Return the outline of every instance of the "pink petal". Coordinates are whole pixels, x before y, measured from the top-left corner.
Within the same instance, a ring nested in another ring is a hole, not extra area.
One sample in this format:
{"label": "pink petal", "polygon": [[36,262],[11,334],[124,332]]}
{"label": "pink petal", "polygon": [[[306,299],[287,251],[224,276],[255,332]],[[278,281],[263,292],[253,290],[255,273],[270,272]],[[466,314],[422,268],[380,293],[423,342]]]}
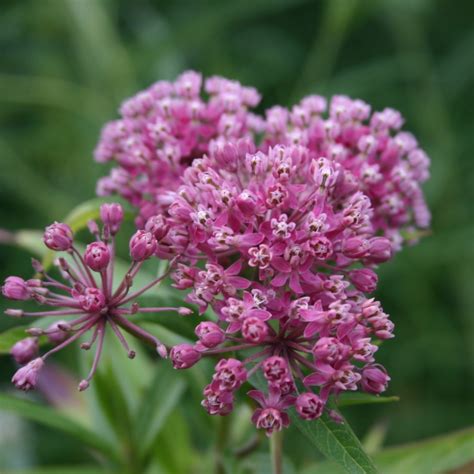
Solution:
{"label": "pink petal", "polygon": [[248,317],[255,317],[263,321],[265,321],[271,318],[271,313],[267,311],[258,309],[253,309],[248,312]]}
{"label": "pink petal", "polygon": [[237,275],[240,273],[242,266],[242,261],[240,260],[238,260],[225,270],[226,277],[227,276],[232,276]]}
{"label": "pink petal", "polygon": [[271,265],[277,270],[281,272],[288,273],[291,271],[291,267],[287,261],[286,261],[281,257],[274,257],[271,262]]}
{"label": "pink petal", "polygon": [[288,278],[289,274],[285,273],[280,273],[271,281],[271,285],[275,287],[281,287],[285,285]]}
{"label": "pink petal", "polygon": [[264,406],[265,404],[265,397],[263,393],[261,391],[257,390],[249,390],[251,391],[247,392],[247,395],[256,401],[261,405]]}
{"label": "pink petal", "polygon": [[230,276],[227,280],[230,285],[238,289],[246,289],[251,285],[250,281],[242,277],[234,276]]}
{"label": "pink petal", "polygon": [[299,275],[297,272],[292,272],[290,277],[290,281],[289,285],[292,290],[296,293],[298,294],[302,294],[303,290],[300,284]]}

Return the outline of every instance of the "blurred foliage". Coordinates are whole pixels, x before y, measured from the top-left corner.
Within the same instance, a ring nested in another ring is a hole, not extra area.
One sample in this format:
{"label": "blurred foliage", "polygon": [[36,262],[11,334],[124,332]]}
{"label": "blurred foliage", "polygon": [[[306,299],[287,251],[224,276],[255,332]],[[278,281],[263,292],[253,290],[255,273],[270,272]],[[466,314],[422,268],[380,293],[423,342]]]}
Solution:
{"label": "blurred foliage", "polygon": [[[0,213],[1,227],[9,230],[38,228],[67,215],[74,206],[93,197],[96,179],[107,171],[90,157],[103,122],[114,118],[121,100],[158,79],[173,78],[186,68],[228,76],[257,87],[264,94],[262,108],[277,102],[287,106],[307,93],[344,93],[362,98],[378,109],[388,105],[400,110],[406,118],[406,128],[414,132],[432,159],[432,178],[425,188],[434,219],[431,235],[381,268],[378,295],[397,326],[397,338],[384,344],[378,356],[393,377],[388,395],[400,395],[399,403],[346,407],[344,413],[359,436],[374,440],[373,429],[385,426],[376,444],[390,445],[410,442],[474,425],[474,274],[474,167],[471,155],[474,144],[474,3],[466,1],[430,0],[239,0],[162,1],[146,0],[3,0],[0,18]],[[248,411],[245,406],[233,417],[231,428],[202,414],[199,405],[200,390],[208,376],[205,368],[188,376],[185,396],[167,415],[167,424],[158,418],[156,435],[147,434],[164,465],[150,465],[149,472],[188,472],[200,462],[202,472],[210,472],[221,454],[214,452],[213,441],[229,430],[227,446],[216,445],[226,453],[242,447],[249,440]],[[35,423],[30,425],[0,410],[0,470],[54,464],[57,469],[43,472],[97,472],[94,458],[72,439]],[[293,427],[285,437],[286,470],[314,466],[319,457]],[[28,252],[9,246],[0,246],[0,277],[12,274],[30,275]],[[266,441],[257,439],[259,451],[234,464],[221,466],[229,472],[267,472]],[[0,358],[0,383],[6,390],[14,366],[7,357]],[[152,377],[151,369],[139,367],[137,359],[125,370]],[[99,420],[100,409],[87,405],[93,421],[107,427],[110,420]],[[73,351],[57,358],[65,364],[75,360]],[[405,474],[425,472],[408,463]],[[76,471],[60,467],[72,463],[83,463]],[[12,326],[12,322],[0,319],[0,331]],[[157,395],[153,400],[158,409],[165,401]],[[136,387],[146,393],[149,379]],[[0,240],[8,240],[10,234],[1,231]],[[379,458],[388,462],[389,450]],[[119,431],[128,433],[126,424]]]}

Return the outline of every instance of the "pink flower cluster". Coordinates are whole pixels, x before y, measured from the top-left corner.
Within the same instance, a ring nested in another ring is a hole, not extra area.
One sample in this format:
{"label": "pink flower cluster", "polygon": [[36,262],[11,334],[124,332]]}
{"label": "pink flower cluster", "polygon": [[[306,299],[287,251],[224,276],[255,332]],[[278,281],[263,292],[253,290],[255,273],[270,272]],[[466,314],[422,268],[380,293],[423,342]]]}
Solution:
{"label": "pink flower cluster", "polygon": [[420,185],[429,178],[429,168],[430,160],[424,151],[418,147],[417,140],[411,133],[400,131],[404,121],[400,113],[393,109],[387,108],[380,112],[371,113],[371,107],[361,100],[354,100],[346,96],[338,95],[331,98],[327,118],[322,117],[327,108],[326,98],[314,95],[306,97],[290,109],[277,106],[266,111],[264,146],[273,146],[277,144],[297,144],[304,145],[317,156],[325,156],[333,162],[341,164],[353,186],[360,190],[370,198],[374,212],[372,219],[375,231],[381,231],[390,238],[398,250],[403,240],[403,231],[413,237],[406,237],[410,241],[416,240],[415,228],[426,229],[430,223],[430,213],[426,205]]}
{"label": "pink flower cluster", "polygon": [[[210,414],[226,415],[232,409],[235,391],[256,371],[260,371],[268,383],[268,395],[254,391],[249,394],[262,405],[253,416],[254,423],[269,433],[288,424],[287,408],[294,405],[301,418],[312,419],[321,416],[329,395],[359,389],[378,394],[383,391],[389,379],[382,367],[375,364],[374,355],[378,348],[374,340],[392,338],[393,325],[378,303],[364,294],[375,290],[378,279],[372,267],[391,258],[392,246],[388,238],[375,235],[371,202],[353,183],[341,164],[317,155],[302,145],[274,145],[265,153],[256,149],[250,141],[244,139],[211,148],[209,155],[197,160],[185,171],[182,185],[175,193],[167,215],[159,217],[168,231],[157,247],[157,254],[164,256],[180,255],[180,263],[172,276],[177,288],[191,290],[187,300],[198,305],[202,314],[210,307],[217,316],[217,322],[202,322],[196,327],[197,344],[180,344],[172,349],[171,357],[175,367],[181,369],[191,367],[203,356],[239,352],[242,359],[220,359],[210,384],[205,388],[203,405]],[[319,394],[311,393],[311,387],[317,387]]]}
{"label": "pink flower cluster", "polygon": [[268,384],[268,392],[252,391],[248,394],[260,404],[253,417],[254,423],[269,434],[289,424],[287,409],[293,405],[303,419],[314,419],[322,415],[330,396],[358,389],[379,395],[390,380],[384,368],[375,363],[376,341],[392,337],[393,325],[378,302],[368,296],[377,286],[376,265],[388,260],[404,241],[416,241],[416,228],[425,229],[431,220],[420,186],[428,177],[429,160],[410,133],[400,131],[404,119],[393,108],[372,113],[369,104],[343,96],[333,96],[328,107],[324,97],[310,95],[289,110],[276,105],[259,117],[248,111],[260,101],[256,91],[218,76],[206,80],[207,102],[200,98],[201,75],[187,71],[173,84],[160,82],[126,102],[121,109],[123,119],[106,126],[95,154],[99,161],[114,160],[118,166],[99,185],[99,193],[118,192],[139,209],[138,225],[160,237],[155,255],[178,262],[173,277],[176,288],[189,291],[187,298],[212,320],[199,322],[195,332],[198,342],[175,345],[170,354],[176,369],[190,368],[204,356],[232,353],[234,357],[219,360],[211,383],[204,389],[203,405],[210,414],[225,415],[232,410],[236,391],[256,372],[262,373]]}
{"label": "pink flower cluster", "polygon": [[[166,277],[168,272],[139,289],[133,289],[133,282],[145,260],[153,255],[158,245],[155,235],[149,231],[138,230],[130,240],[131,265],[123,278],[114,288],[114,270],[115,236],[119,230],[123,217],[122,207],[118,204],[103,204],[100,211],[103,228],[101,233],[95,221],[89,222],[89,228],[96,240],[88,245],[83,253],[74,245],[72,230],[67,224],[55,223],[47,227],[44,233],[44,244],[51,250],[65,253],[65,257],[60,257],[54,262],[62,278],[58,280],[46,272],[40,262],[34,260],[32,265],[41,278],[26,280],[16,276],[9,276],[2,287],[2,293],[7,298],[20,301],[31,300],[50,308],[36,312],[29,312],[18,309],[7,309],[6,314],[13,317],[53,318],[57,320],[45,328],[36,327],[26,330],[32,336],[19,341],[11,348],[11,353],[18,364],[23,365],[15,374],[12,381],[19,389],[28,390],[35,387],[40,371],[48,357],[88,333],[92,333],[90,341],[81,343],[81,349],[88,350],[96,343],[97,347],[90,374],[79,383],[79,390],[86,390],[97,368],[101,356],[106,328],[110,328],[125,348],[129,358],[135,358],[135,352],[130,349],[122,331],[127,332],[154,346],[161,357],[167,357],[167,349],[164,344],[132,322],[133,314],[176,310],[180,314],[191,314],[188,308],[142,308],[135,300]],[[53,347],[39,358],[39,336],[45,336]]]}
{"label": "pink flower cluster", "polygon": [[124,102],[120,110],[122,118],[106,124],[95,152],[96,160],[100,162],[112,161],[116,164],[109,176],[99,181],[98,195],[119,194],[139,209],[138,225],[142,227],[147,219],[157,213],[165,212],[171,202],[170,191],[175,191],[180,184],[185,169],[215,146],[243,138],[249,138],[260,151],[267,153],[270,146],[281,145],[303,145],[317,157],[324,156],[333,163],[339,163],[345,171],[347,184],[361,191],[370,199],[373,210],[372,221],[374,229],[390,238],[398,251],[404,241],[415,242],[419,233],[415,228],[426,229],[431,221],[420,185],[429,177],[429,159],[412,134],[400,130],[404,120],[399,112],[389,108],[373,113],[367,103],[344,96],[334,96],[330,101],[328,113],[327,100],[320,96],[307,96],[290,109],[278,106],[268,109],[262,117],[248,111],[259,103],[260,97],[254,88],[244,87],[237,82],[216,76],[206,80],[204,89],[208,96],[207,102],[200,97],[202,76],[192,70],[184,73],[173,83],[161,81]]}
{"label": "pink flower cluster", "polygon": [[180,182],[180,178],[187,166],[191,164],[194,158],[201,156],[208,151],[209,143],[213,140],[228,139],[247,136],[252,128],[258,125],[258,119],[248,112],[249,108],[256,106],[261,99],[255,88],[243,87],[237,82],[218,77],[212,77],[206,80],[204,88],[209,100],[201,99],[202,76],[190,70],[182,74],[174,83],[160,81],[124,102],[120,109],[121,119],[109,123],[104,127],[100,141],[95,151],[95,159],[100,162],[112,161],[116,164],[109,176],[100,180],[97,190],[99,195],[119,194],[136,206],[141,213],[137,221],[141,226],[146,219],[166,207],[170,203],[168,192],[176,189]]}

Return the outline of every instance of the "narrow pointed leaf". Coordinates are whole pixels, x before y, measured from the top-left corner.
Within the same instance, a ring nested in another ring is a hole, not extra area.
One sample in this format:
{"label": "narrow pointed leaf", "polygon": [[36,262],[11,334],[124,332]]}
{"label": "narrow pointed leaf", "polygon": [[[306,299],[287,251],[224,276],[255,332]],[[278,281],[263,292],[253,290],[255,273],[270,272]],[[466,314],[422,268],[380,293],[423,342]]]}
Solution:
{"label": "narrow pointed leaf", "polygon": [[147,390],[145,391],[137,417],[137,437],[140,441],[139,447],[141,456],[145,456],[149,453],[155,442],[156,438],[165,424],[166,420],[170,414],[180,402],[186,386],[185,380],[181,377],[177,377],[178,374],[168,365],[160,364],[157,368],[154,379]]}
{"label": "narrow pointed leaf", "polygon": [[397,402],[400,400],[398,396],[378,396],[370,394],[357,392],[355,393],[345,393],[341,394],[336,405],[340,407],[355,405],[368,404],[381,404],[386,403]]}
{"label": "narrow pointed leaf", "polygon": [[118,455],[114,448],[95,433],[70,418],[59,413],[58,411],[46,406],[24,399],[18,398],[0,393],[0,410],[12,412],[24,418],[63,432],[75,438],[80,441],[85,445],[103,454],[107,459],[114,460],[118,460]]}

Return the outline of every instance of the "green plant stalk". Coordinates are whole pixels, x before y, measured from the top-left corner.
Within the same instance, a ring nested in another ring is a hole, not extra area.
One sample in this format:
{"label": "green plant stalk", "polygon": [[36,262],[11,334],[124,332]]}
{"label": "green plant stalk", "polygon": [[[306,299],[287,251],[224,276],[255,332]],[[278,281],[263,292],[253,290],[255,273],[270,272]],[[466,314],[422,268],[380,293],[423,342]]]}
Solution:
{"label": "green plant stalk", "polygon": [[283,474],[282,464],[283,454],[283,431],[276,431],[272,433],[270,440],[270,449],[272,464],[273,474]]}

